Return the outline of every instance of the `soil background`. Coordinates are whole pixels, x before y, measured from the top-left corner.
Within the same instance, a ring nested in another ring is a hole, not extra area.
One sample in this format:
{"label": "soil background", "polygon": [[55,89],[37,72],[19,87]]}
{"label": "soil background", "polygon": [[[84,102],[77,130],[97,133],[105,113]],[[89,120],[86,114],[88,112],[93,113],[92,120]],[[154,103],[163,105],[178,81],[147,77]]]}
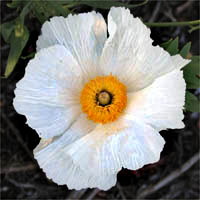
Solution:
{"label": "soil background", "polygon": [[[0,189],[1,195],[1,199],[145,199],[200,199],[199,180],[199,161],[190,167],[191,162],[196,158],[199,150],[199,131],[200,125],[199,114],[186,112],[184,120],[185,128],[180,130],[172,130],[162,131],[161,134],[165,139],[166,143],[159,162],[151,165],[145,165],[141,170],[133,171],[124,169],[118,173],[118,181],[116,186],[107,191],[103,191],[96,189],[89,189],[77,191],[73,190],[68,190],[66,186],[60,186],[47,179],[45,175],[36,162],[33,157],[33,150],[38,144],[40,139],[36,132],[27,125],[25,116],[17,114],[12,105],[16,83],[23,77],[28,60],[19,59],[16,67],[11,76],[7,79],[1,79],[1,91],[0,100],[1,122],[0,130],[1,142],[0,156],[1,160],[1,184]],[[148,4],[130,10],[134,15],[142,18],[144,22],[184,21],[187,21],[199,19],[199,1],[192,0],[186,1],[171,1],[173,0],[154,1],[150,0]],[[188,27],[167,27],[165,28],[151,28],[151,36],[154,40],[155,45],[167,41],[171,38],[179,37],[181,47],[187,42],[192,41],[191,55],[199,55],[199,30],[194,31],[190,35]],[[25,22],[30,31],[30,38],[21,56],[26,56],[30,53],[35,51],[35,47],[36,41],[40,33],[41,25],[33,15],[31,19]],[[13,9],[8,8],[6,5],[9,1],[1,1],[1,23],[9,21],[13,19],[17,16],[17,12]],[[1,70],[3,71],[5,68],[9,51],[9,45],[4,42],[1,37]],[[76,8],[75,13],[92,11],[92,8],[88,6],[81,6]],[[108,10],[97,9],[98,12],[102,13],[105,19],[107,18]],[[161,182],[167,178],[172,178],[170,182]],[[127,1],[132,5],[136,1]],[[199,96],[199,91],[192,91]]]}

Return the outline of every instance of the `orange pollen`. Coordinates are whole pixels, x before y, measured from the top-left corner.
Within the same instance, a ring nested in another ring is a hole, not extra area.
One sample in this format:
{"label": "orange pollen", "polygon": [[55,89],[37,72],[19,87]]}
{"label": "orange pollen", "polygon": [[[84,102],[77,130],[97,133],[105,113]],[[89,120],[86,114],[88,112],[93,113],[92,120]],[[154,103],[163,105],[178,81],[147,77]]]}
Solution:
{"label": "orange pollen", "polygon": [[103,124],[115,121],[123,111],[125,109],[127,102],[127,97],[126,86],[120,82],[117,78],[111,75],[107,76],[100,76],[93,79],[86,83],[81,93],[80,102],[82,106],[82,111],[87,114],[89,119],[94,121],[95,122],[101,123]]}

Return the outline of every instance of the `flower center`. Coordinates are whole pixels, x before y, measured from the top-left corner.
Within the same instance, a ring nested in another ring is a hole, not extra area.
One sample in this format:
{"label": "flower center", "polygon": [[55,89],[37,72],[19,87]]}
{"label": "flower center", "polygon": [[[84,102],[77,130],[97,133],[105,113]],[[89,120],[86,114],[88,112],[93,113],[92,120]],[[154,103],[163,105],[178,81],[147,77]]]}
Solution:
{"label": "flower center", "polygon": [[115,121],[123,111],[126,106],[127,102],[127,100],[126,87],[115,77],[111,75],[107,76],[102,76],[96,77],[96,78],[89,81],[84,87],[81,93],[80,102],[82,106],[82,111],[87,114],[89,119],[102,124]]}
{"label": "flower center", "polygon": [[102,91],[98,94],[97,95],[97,103],[102,106],[105,106],[111,103],[112,99],[112,97],[110,93],[106,91]]}

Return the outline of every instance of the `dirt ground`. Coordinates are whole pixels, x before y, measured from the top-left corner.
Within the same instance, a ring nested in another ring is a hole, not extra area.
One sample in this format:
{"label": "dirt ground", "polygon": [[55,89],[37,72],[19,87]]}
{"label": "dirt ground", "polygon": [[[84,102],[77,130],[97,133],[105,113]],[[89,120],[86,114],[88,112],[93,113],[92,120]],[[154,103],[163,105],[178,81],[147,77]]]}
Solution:
{"label": "dirt ground", "polygon": [[[66,186],[59,186],[47,179],[45,175],[39,167],[36,161],[33,157],[33,149],[39,144],[40,139],[36,132],[27,125],[25,117],[16,113],[12,105],[16,84],[24,75],[25,68],[28,60],[20,59],[12,75],[7,79],[1,79],[1,93],[0,97],[1,125],[0,130],[1,134],[1,148],[0,152],[1,164],[1,184],[0,188],[1,194],[1,199],[125,199],[200,199],[199,180],[199,157],[198,153],[199,149],[199,133],[200,123],[199,114],[186,112],[184,122],[186,127],[180,130],[172,130],[162,131],[161,134],[166,140],[166,144],[161,155],[161,160],[157,163],[145,166],[141,169],[137,171],[133,171],[124,169],[118,174],[118,181],[116,186],[107,191],[101,191],[97,189],[89,189],[78,191],[72,190],[68,190]],[[199,1],[176,1],[151,1],[144,6],[130,10],[134,15],[142,18],[144,22],[184,21],[199,19]],[[195,31],[190,34],[187,27],[168,27],[166,28],[151,28],[152,33],[151,37],[155,40],[155,44],[159,44],[172,38],[179,36],[181,48],[187,41],[192,41],[191,53],[194,55],[199,55],[199,30]],[[34,17],[29,21],[25,22],[30,31],[30,38],[22,54],[24,56],[28,55],[31,51],[35,51],[35,44],[40,32],[41,25]],[[15,18],[16,14],[13,10],[6,7],[6,1],[1,1],[1,24]],[[1,70],[5,68],[9,50],[9,45],[4,42],[1,37]],[[84,6],[76,9],[76,12],[84,12],[92,10],[90,7]],[[106,18],[108,10],[98,10]]]}

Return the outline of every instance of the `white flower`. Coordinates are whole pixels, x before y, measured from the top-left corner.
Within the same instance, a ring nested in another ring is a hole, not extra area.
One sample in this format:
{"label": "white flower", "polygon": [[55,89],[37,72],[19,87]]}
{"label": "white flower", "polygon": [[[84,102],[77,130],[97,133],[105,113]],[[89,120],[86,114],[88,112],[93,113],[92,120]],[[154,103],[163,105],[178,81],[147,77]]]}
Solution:
{"label": "white flower", "polygon": [[153,46],[150,37],[150,30],[143,24],[139,18],[134,18],[128,9],[122,8],[111,8],[108,17],[108,29],[109,35],[107,39],[107,26],[102,16],[94,12],[65,17],[54,17],[42,26],[42,33],[37,42],[37,54],[28,64],[24,78],[18,83],[15,92],[14,106],[19,113],[24,114],[30,127],[34,128],[42,139],[34,151],[34,155],[40,166],[49,178],[60,185],[66,184],[71,189],[91,188],[96,187],[106,190],[116,184],[116,175],[122,167],[136,170],[147,164],[157,162],[164,145],[164,139],[160,136],[159,131],[169,128],[183,128],[183,110],[185,95],[185,82],[183,78],[183,73],[180,69],[191,61],[183,59],[180,55],[171,56],[159,46]]}

